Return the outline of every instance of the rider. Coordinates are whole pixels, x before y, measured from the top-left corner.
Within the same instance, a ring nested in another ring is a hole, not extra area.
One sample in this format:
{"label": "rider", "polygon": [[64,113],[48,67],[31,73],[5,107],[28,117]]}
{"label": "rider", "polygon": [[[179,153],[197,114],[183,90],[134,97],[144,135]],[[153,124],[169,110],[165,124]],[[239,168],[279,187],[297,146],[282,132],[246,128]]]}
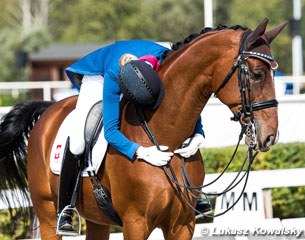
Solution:
{"label": "rider", "polygon": [[[103,100],[103,115],[104,133],[106,141],[131,160],[142,159],[148,163],[155,166],[165,166],[174,154],[167,151],[168,146],[161,146],[161,152],[156,146],[144,147],[126,138],[120,131],[120,100],[121,90],[118,83],[118,77],[121,67],[131,60],[143,61],[147,63],[149,67],[145,68],[145,76],[149,76],[152,69],[157,70],[163,58],[163,55],[168,49],[156,43],[146,40],[126,40],[116,42],[103,48],[98,49],[79,60],[66,69],[67,75],[74,86],[80,90],[76,106],[72,113],[73,121],[75,128],[70,133],[68,138],[64,155],[60,178],[58,202],[58,212],[59,216],[58,223],[59,234],[66,235],[74,231],[72,223],[72,218],[73,212],[67,210],[63,211],[64,207],[70,204],[71,196],[71,192],[75,179],[66,177],[70,170],[68,162],[76,161],[84,151],[85,146],[84,133],[85,121],[90,108],[98,101]],[[189,146],[174,151],[184,157],[189,157],[196,153],[204,138],[204,134],[201,122],[201,118],[199,118],[196,125],[194,134]],[[211,210],[211,205],[202,201],[199,205],[200,211]],[[164,91],[158,95],[154,108],[158,107],[163,97]]]}

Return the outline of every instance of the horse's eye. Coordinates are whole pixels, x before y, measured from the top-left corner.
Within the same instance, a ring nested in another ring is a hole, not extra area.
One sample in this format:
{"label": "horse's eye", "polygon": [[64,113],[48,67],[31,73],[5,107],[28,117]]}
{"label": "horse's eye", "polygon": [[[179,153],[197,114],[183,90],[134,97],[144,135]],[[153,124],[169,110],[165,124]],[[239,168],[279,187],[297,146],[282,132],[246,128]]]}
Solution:
{"label": "horse's eye", "polygon": [[265,74],[264,71],[260,70],[254,70],[252,71],[251,72],[251,77],[254,81],[258,81],[262,80]]}

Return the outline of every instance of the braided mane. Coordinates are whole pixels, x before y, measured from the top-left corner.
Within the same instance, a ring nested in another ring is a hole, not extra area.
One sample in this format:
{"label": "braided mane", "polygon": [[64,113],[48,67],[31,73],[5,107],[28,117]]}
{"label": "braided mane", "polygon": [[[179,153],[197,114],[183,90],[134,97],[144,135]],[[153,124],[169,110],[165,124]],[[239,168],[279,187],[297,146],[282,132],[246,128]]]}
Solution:
{"label": "braided mane", "polygon": [[203,29],[198,33],[193,33],[191,34],[183,40],[181,41],[179,41],[172,45],[170,50],[167,50],[163,55],[163,59],[170,55],[173,52],[179,49],[185,45],[189,43],[198,37],[208,32],[216,31],[220,31],[225,29],[242,30],[247,30],[248,28],[240,25],[236,25],[234,26],[228,27],[225,25],[220,24],[215,28],[207,27]]}

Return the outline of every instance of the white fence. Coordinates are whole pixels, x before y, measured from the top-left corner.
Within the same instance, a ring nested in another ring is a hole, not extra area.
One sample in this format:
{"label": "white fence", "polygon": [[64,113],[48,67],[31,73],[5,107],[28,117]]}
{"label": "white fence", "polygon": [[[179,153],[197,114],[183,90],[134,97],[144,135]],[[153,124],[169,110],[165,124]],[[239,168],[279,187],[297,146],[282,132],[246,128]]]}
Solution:
{"label": "white fence", "polygon": [[[43,89],[43,100],[50,100],[54,97],[54,93],[52,97],[52,89],[59,89],[63,90],[63,89],[67,90],[72,88],[72,84],[67,81],[32,81],[26,82],[0,82],[0,94],[5,93],[14,96],[18,95],[22,91],[27,91],[31,89]],[[305,76],[294,77],[292,76],[282,76],[278,77],[275,77],[275,82],[277,94],[279,97],[284,95],[288,92],[289,93],[299,94],[293,91],[296,89],[300,89],[301,85],[305,86]],[[288,87],[288,90],[292,90],[292,92],[287,91]]]}
{"label": "white fence", "polygon": [[275,76],[275,81],[277,93],[280,96],[285,94],[286,93],[294,94],[298,94],[301,92],[299,92],[302,86],[304,87],[305,81],[305,76],[280,76],[276,77]]}
{"label": "white fence", "polygon": [[[71,95],[77,94],[77,91],[74,89],[72,89],[72,85],[70,82],[66,81],[39,81],[35,82],[31,81],[33,82],[0,82],[0,95],[3,94],[9,95],[13,96],[18,97],[20,93],[25,92],[27,92],[32,89],[42,89],[43,91],[43,99],[41,99],[47,101],[54,100],[58,100]],[[0,118],[11,109],[11,106],[3,106],[1,107],[0,108]],[[52,93],[52,90],[56,90]]]}
{"label": "white fence", "polygon": [[32,89],[42,89],[43,91],[43,100],[44,100],[48,101],[52,99],[51,89],[71,89],[72,85],[70,82],[66,81],[31,81],[29,82],[0,82],[0,93],[3,92],[9,93],[13,96],[19,95],[19,91],[22,91]]}
{"label": "white fence", "polygon": [[[19,94],[19,92],[29,91],[31,89],[43,89],[43,100],[50,100],[54,98],[59,101],[60,97],[55,97],[51,90],[56,89],[60,91],[70,89],[71,91],[72,85],[69,81],[31,81],[27,82],[23,81],[24,82],[0,82],[0,94],[5,93],[10,95],[15,96]],[[285,95],[286,93],[290,93],[299,94],[295,91],[300,89],[300,86],[305,86],[305,76],[294,77],[292,76],[281,76],[279,77],[275,77],[275,81],[276,89],[278,97]],[[75,94],[74,90],[71,94]],[[69,94],[69,92],[66,93]],[[1,111],[4,112],[6,111]]]}
{"label": "white fence", "polygon": [[[279,102],[279,125],[280,137],[279,142],[282,143],[294,142],[298,141],[305,142],[305,115],[305,94],[285,94],[288,85],[290,89],[294,84],[305,84],[305,76],[297,77],[285,76],[275,78],[276,91]],[[212,97],[202,112],[202,120],[206,136],[206,140],[203,146],[206,147],[216,147],[231,146],[236,144],[240,130],[240,126],[237,122],[230,121],[232,114],[227,107],[221,104],[219,100]],[[7,94],[18,94],[18,91],[27,91],[30,89],[43,89],[43,100],[49,100],[53,99],[58,100],[67,96],[77,94],[76,90],[72,90],[70,82],[64,81],[54,81],[50,82],[0,82],[0,95],[4,92]],[[10,107],[0,107],[0,119],[3,114],[9,111]]]}
{"label": "white fence", "polygon": [[[233,116],[230,110],[217,99],[211,99],[201,114],[206,137],[206,140],[203,145],[205,147],[220,147],[236,145],[240,131],[240,124],[229,119]],[[305,142],[305,94],[300,95],[283,95],[278,97],[279,104],[278,108],[279,124],[279,143],[300,142]]]}

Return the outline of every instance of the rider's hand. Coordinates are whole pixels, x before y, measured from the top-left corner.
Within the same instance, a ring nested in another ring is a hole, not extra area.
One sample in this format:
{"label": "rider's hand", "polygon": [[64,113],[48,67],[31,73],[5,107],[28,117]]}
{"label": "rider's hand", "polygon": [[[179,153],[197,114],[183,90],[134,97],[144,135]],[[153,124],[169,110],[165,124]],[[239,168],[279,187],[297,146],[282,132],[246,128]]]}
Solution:
{"label": "rider's hand", "polygon": [[137,158],[142,159],[151,164],[155,166],[163,166],[167,164],[170,160],[173,155],[173,153],[171,152],[164,152],[169,148],[166,146],[160,146],[161,151],[156,148],[158,147],[154,146],[148,147],[144,147],[140,146],[137,150],[136,155],[137,153]]}
{"label": "rider's hand", "polygon": [[[203,135],[197,133],[191,138],[189,138],[182,143],[182,148],[176,150],[173,152],[179,154],[183,157],[188,158],[196,153],[200,147],[204,140],[204,139]],[[184,145],[188,145],[185,147],[183,147]]]}

